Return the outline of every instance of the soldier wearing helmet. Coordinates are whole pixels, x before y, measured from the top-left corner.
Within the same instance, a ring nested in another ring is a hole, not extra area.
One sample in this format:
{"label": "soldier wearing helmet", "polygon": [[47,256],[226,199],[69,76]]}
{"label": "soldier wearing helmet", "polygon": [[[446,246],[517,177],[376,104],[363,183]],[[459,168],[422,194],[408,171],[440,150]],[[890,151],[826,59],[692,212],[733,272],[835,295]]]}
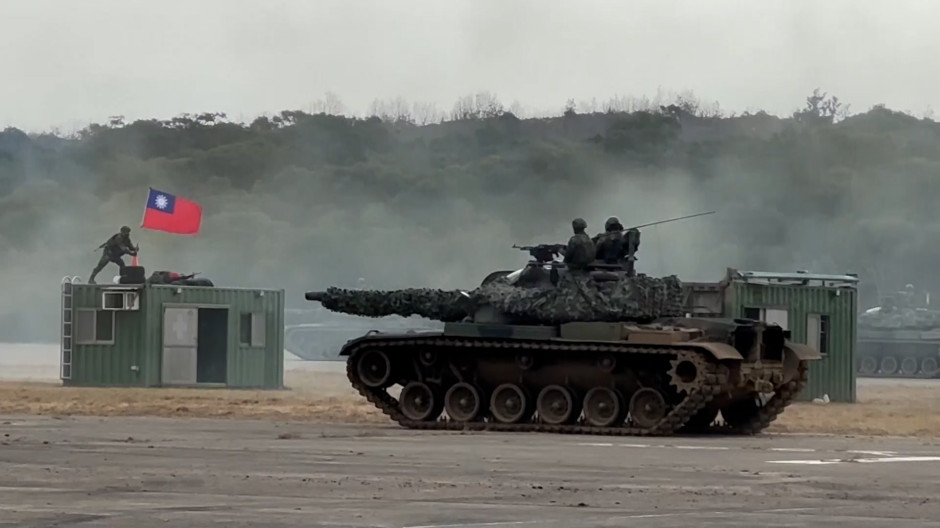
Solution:
{"label": "soldier wearing helmet", "polygon": [[596,245],[596,259],[604,262],[608,264],[616,264],[621,262],[625,258],[627,250],[626,244],[626,240],[623,233],[623,225],[616,216],[611,216],[605,223],[605,232],[594,237],[594,242]]}
{"label": "soldier wearing helmet", "polygon": [[564,255],[564,261],[570,270],[585,270],[594,261],[596,252],[594,243],[586,233],[587,224],[585,220],[581,218],[576,218],[572,223],[574,234],[569,240]]}
{"label": "soldier wearing helmet", "polygon": [[95,284],[95,276],[110,262],[115,263],[122,273],[125,267],[122,257],[124,254],[137,255],[137,248],[132,243],[129,235],[131,230],[129,226],[122,226],[119,233],[114,234],[98,248],[103,250],[102,255],[97,265],[93,270],[89,279],[89,284]]}
{"label": "soldier wearing helmet", "polygon": [[640,231],[635,228],[625,230],[618,217],[612,215],[605,223],[605,232],[596,236],[594,240],[596,247],[596,259],[609,264],[621,264],[625,266],[631,276],[634,272],[635,253],[638,248],[640,240]]}

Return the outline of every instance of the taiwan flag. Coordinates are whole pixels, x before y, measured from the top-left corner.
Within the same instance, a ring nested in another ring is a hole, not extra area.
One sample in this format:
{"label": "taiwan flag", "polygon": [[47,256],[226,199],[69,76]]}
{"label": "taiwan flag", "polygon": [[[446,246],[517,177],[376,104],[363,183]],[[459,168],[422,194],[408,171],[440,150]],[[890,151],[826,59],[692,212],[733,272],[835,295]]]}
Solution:
{"label": "taiwan flag", "polygon": [[147,202],[141,226],[142,228],[163,231],[176,234],[197,234],[200,228],[202,215],[202,209],[199,204],[176,196],[172,194],[150,188]]}

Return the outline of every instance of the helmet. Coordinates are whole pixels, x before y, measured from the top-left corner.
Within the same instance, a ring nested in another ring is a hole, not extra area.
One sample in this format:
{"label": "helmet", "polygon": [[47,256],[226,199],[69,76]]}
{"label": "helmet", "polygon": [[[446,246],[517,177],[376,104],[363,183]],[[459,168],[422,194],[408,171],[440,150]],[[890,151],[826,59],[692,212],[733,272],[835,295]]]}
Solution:
{"label": "helmet", "polygon": [[129,234],[131,230],[130,227],[126,226],[122,226],[120,230],[121,233],[127,235],[125,234]]}
{"label": "helmet", "polygon": [[572,221],[572,226],[575,231],[582,231],[587,228],[587,224],[585,220],[581,218],[577,218]]}
{"label": "helmet", "polygon": [[605,223],[605,231],[609,232],[612,231],[623,230],[623,226],[618,217],[612,216],[607,219]]}

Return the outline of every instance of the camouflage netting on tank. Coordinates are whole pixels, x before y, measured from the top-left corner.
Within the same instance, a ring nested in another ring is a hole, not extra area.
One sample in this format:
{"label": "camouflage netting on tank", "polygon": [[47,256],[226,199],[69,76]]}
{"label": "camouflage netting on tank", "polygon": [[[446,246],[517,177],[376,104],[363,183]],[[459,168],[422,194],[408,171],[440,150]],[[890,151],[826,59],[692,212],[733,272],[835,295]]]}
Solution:
{"label": "camouflage netting on tank", "polygon": [[606,321],[647,320],[662,317],[675,317],[683,314],[681,282],[675,276],[656,278],[640,275],[633,277],[622,277],[618,280],[599,281],[587,276],[563,275],[556,287],[536,289],[520,288],[498,281],[474,291],[474,299],[483,305],[490,305],[523,321],[556,324],[578,321]]}
{"label": "camouflage netting on tank", "polygon": [[468,301],[460,291],[450,291],[422,288],[383,291],[379,290],[350,290],[331,287],[326,290],[320,302],[326,308],[332,311],[368,317],[382,317],[393,315],[408,317],[415,315],[445,322],[461,320],[468,315],[467,306],[460,303]]}
{"label": "camouflage netting on tank", "polygon": [[464,294],[460,290],[410,289],[383,291],[348,290],[337,288],[328,288],[319,299],[323,306],[333,311],[369,317],[381,317],[391,315],[409,316],[416,315],[440,321],[459,321],[472,314],[478,307],[491,306],[520,322],[554,324],[577,321],[607,321],[638,320],[682,316],[682,285],[677,277],[654,278],[643,275],[632,277],[623,276],[616,280],[599,281],[587,276],[563,275],[557,286],[522,288],[498,280]]}

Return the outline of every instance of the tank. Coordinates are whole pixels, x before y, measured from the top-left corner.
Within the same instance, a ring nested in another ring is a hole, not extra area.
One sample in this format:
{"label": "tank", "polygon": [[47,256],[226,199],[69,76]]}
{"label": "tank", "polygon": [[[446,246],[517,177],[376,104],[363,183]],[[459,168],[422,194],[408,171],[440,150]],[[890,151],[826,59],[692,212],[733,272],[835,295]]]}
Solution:
{"label": "tank", "polygon": [[881,306],[871,308],[861,313],[858,318],[857,374],[862,377],[925,378],[940,378],[940,311],[929,309],[929,295],[925,292],[918,294],[909,283],[904,290],[882,298]]}
{"label": "tank", "polygon": [[445,323],[441,330],[408,334],[374,331],[346,342],[338,353],[346,358],[348,379],[360,395],[404,428],[432,430],[477,430],[618,435],[664,435],[694,433],[756,434],[768,426],[794,399],[806,384],[809,362],[822,358],[815,349],[789,341],[789,331],[757,321],[685,317],[682,312],[683,286],[676,276],[657,278],[634,273],[632,258],[613,264],[596,262],[584,271],[569,270],[562,262],[546,259],[546,249],[557,254],[564,245],[526,247],[535,258],[519,270],[492,272],[473,290],[404,289],[387,291],[330,289],[307,292],[305,298],[334,311],[368,317],[417,315]]}

